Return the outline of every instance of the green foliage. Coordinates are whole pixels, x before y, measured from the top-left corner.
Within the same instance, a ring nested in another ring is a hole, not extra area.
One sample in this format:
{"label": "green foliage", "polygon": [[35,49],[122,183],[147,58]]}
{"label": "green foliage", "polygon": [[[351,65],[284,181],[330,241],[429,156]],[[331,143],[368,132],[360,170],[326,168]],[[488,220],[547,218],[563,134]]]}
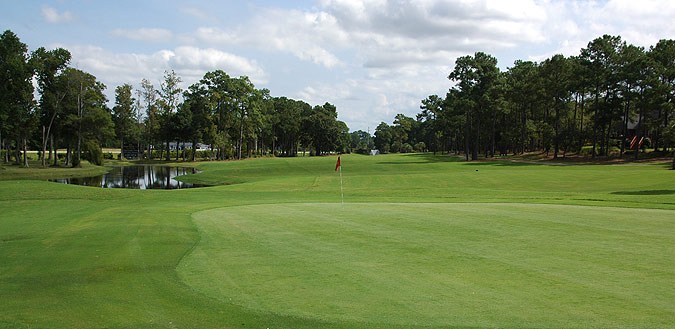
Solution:
{"label": "green foliage", "polygon": [[425,152],[427,149],[427,147],[425,143],[423,142],[419,142],[415,144],[414,148],[415,152]]}
{"label": "green foliage", "polygon": [[102,166],[104,157],[101,149],[98,143],[94,140],[87,140],[83,142],[83,158],[93,164],[98,166]]}
{"label": "green foliage", "polygon": [[413,152],[413,148],[410,144],[406,143],[405,143],[401,145],[400,152],[403,153],[409,153]]}
{"label": "green foliage", "polygon": [[77,152],[74,152],[72,156],[72,166],[73,168],[77,168],[81,166],[81,161],[79,155],[78,156]]}

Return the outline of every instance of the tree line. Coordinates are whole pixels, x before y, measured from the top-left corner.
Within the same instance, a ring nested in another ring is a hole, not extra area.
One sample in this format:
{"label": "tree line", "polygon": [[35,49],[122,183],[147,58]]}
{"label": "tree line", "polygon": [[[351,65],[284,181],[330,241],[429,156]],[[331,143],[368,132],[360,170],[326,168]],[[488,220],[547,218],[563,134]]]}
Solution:
{"label": "tree line", "polygon": [[[268,89],[257,89],[247,76],[233,77],[221,70],[207,72],[201,79],[184,90],[180,88],[182,80],[174,71],[166,72],[158,87],[144,78],[136,90],[130,83],[115,87],[115,99],[113,108],[108,108],[108,100],[104,93],[106,86],[91,74],[69,66],[71,55],[68,50],[61,48],[50,50],[41,47],[31,53],[13,32],[7,30],[0,37],[0,153],[5,163],[12,162],[28,167],[27,151],[37,149],[42,166],[60,164],[55,149],[66,149],[65,166],[78,166],[82,158],[100,164],[101,146],[121,148],[121,158],[129,148],[137,151],[140,157],[170,160],[172,155],[195,161],[197,153],[195,147],[199,144],[209,145],[209,157],[213,159],[240,159],[257,155],[296,156],[300,150],[316,155],[348,151],[351,139],[347,125],[337,119],[337,108],[329,103],[313,106],[303,101],[280,97],[272,97]],[[171,151],[170,143],[181,145],[190,142],[193,149],[175,147],[175,152]]]}
{"label": "tree line", "polygon": [[423,100],[415,119],[398,113],[392,126],[382,122],[375,131],[375,145],[381,151],[403,152],[416,148],[434,151],[463,152],[467,159],[476,160],[482,153],[486,158],[510,153],[517,154],[541,150],[557,158],[567,153],[586,154],[593,158],[615,153],[621,158],[629,152],[637,159],[641,148],[649,147],[665,155],[668,149],[675,146],[675,82],[675,41],[664,39],[647,49],[626,43],[620,36],[605,35],[593,40],[575,56],[555,55],[541,62],[518,60],[504,72],[499,69],[496,58],[483,52],[457,58],[448,79],[454,83],[445,96],[432,95]]}

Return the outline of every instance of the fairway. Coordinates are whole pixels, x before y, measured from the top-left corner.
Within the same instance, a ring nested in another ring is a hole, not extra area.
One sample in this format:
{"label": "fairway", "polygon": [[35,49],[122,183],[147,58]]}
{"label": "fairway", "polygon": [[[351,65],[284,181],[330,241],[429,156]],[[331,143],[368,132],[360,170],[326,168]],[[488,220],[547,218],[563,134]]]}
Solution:
{"label": "fairway", "polygon": [[340,177],[334,170],[336,157],[272,158],[194,163],[202,173],[180,177],[183,181],[214,186],[182,190],[145,190],[105,189],[47,182],[41,179],[63,174],[61,169],[0,169],[0,328],[358,328],[555,327],[672,328],[675,321],[675,174],[663,163],[554,166],[503,161],[465,162],[455,157],[426,154],[394,154],[374,156],[342,155],[345,205],[340,204]]}
{"label": "fairway", "polygon": [[675,298],[672,252],[675,248],[675,211],[547,205],[508,204],[392,204],[374,203],[369,204],[294,204],[244,206],[209,210],[192,214],[202,236],[200,243],[178,267],[180,277],[197,290],[212,297],[260,311],[326,320],[432,326],[451,325],[478,327],[497,327],[508,322],[528,327],[619,327],[626,323],[641,327],[669,326],[675,318],[672,302]]}

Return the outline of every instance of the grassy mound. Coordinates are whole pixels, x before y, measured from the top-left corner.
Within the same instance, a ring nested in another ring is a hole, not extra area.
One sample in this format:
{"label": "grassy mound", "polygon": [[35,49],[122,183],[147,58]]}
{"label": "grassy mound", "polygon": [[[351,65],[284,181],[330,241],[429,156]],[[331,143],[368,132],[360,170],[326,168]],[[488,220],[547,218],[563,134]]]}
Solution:
{"label": "grassy mound", "polygon": [[675,291],[663,288],[673,283],[675,262],[668,251],[675,250],[675,211],[524,204],[391,204],[298,204],[241,206],[198,212],[192,216],[203,235],[200,243],[178,268],[180,276],[198,291],[217,299],[260,311],[338,322],[380,323],[419,326],[455,325],[477,327],[620,327],[628,324],[639,327],[668,326],[675,318],[672,303]]}

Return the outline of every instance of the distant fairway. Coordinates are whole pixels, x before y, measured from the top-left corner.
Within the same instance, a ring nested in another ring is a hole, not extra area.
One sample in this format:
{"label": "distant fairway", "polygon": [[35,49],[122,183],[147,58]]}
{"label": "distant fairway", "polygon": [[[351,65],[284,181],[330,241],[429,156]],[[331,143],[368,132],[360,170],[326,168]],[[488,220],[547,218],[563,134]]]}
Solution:
{"label": "distant fairway", "polygon": [[673,281],[675,238],[675,211],[517,204],[376,204],[296,204],[244,206],[203,211],[192,215],[203,236],[200,243],[178,268],[180,276],[190,285],[206,295],[261,311],[335,321],[387,323],[410,325],[450,325],[492,327],[507,325],[535,327],[620,327],[627,323],[642,327],[669,326],[675,318]]}
{"label": "distant fairway", "polygon": [[[215,185],[209,188],[184,190],[117,190],[68,185],[32,180],[63,175],[65,170],[34,168],[30,170],[0,166],[0,328],[366,328],[455,327],[558,327],[675,328],[675,171],[667,170],[669,163],[553,166],[495,161],[466,163],[454,157],[423,154],[373,156],[343,155],[345,206],[340,205],[339,181],[333,157],[277,158],[195,163],[202,173],[183,177],[183,181]],[[98,168],[88,167],[71,174],[95,172]]]}

